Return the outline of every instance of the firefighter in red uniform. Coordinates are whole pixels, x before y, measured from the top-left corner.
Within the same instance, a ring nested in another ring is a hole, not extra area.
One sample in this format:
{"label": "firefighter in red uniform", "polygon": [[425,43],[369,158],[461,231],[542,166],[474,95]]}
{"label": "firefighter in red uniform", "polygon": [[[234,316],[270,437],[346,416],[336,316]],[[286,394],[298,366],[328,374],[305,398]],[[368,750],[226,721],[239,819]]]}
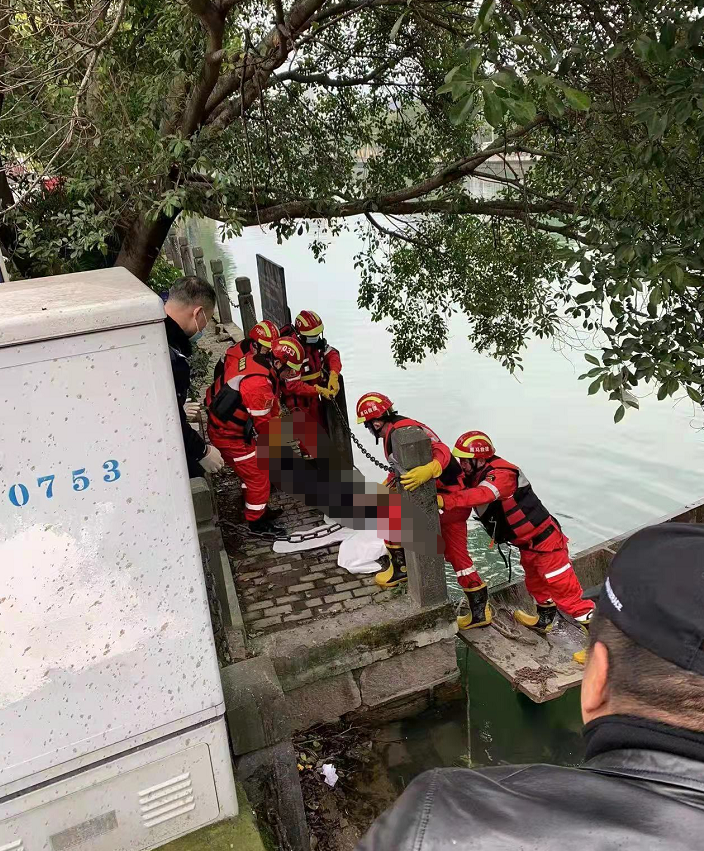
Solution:
{"label": "firefighter in red uniform", "polygon": [[237,360],[249,354],[267,355],[271,350],[271,346],[281,336],[276,324],[269,320],[262,320],[254,325],[246,338],[230,347],[225,353],[222,360]]}
{"label": "firefighter in red uniform", "polygon": [[[438,505],[443,511],[441,518],[449,517],[459,523],[465,524],[473,509],[493,541],[512,544],[519,549],[527,589],[537,603],[537,616],[519,610],[514,612],[515,619],[524,626],[542,633],[550,632],[558,608],[587,630],[594,608],[594,602],[582,600],[582,588],[574,572],[567,547],[568,541],[555,518],[551,516],[534,492],[528,480],[519,468],[497,456],[491,440],[483,432],[471,431],[459,436],[452,453],[458,459],[464,473],[464,488],[447,494],[438,494]],[[467,575],[465,582],[459,581],[470,598],[480,580],[478,575]],[[480,625],[470,622],[469,626]]]}
{"label": "firefighter in red uniform", "polygon": [[304,356],[303,348],[297,339],[280,338],[272,344],[270,355],[248,354],[236,361],[228,361],[221,375],[217,377],[205,395],[209,421],[208,432],[211,441],[220,451],[225,461],[241,479],[245,495],[245,517],[252,531],[282,534],[286,531],[274,522],[280,513],[273,511],[267,505],[270,494],[270,483],[267,468],[257,464],[256,436],[265,432],[271,419],[279,414],[279,383],[301,369]]}
{"label": "firefighter in red uniform", "polygon": [[[407,490],[412,491],[434,478],[439,495],[449,494],[462,488],[462,473],[460,465],[452,455],[449,449],[432,430],[419,421],[396,414],[390,399],[379,393],[367,393],[360,398],[357,404],[358,423],[363,423],[378,441],[382,439],[386,459],[393,467],[392,436],[395,430],[411,426],[422,428],[431,440],[432,459],[429,463],[412,469],[400,477],[401,485]],[[466,519],[441,515],[441,531],[445,546],[445,558],[451,563],[463,585],[470,579],[476,586],[474,596],[469,598],[473,611],[477,616],[471,626],[485,625],[491,621],[491,614],[486,587],[475,570],[467,549]],[[386,544],[389,552],[390,566],[375,577],[376,583],[385,588],[394,587],[407,579],[404,548],[388,540]],[[395,475],[389,474],[384,484],[392,490],[395,486]]]}

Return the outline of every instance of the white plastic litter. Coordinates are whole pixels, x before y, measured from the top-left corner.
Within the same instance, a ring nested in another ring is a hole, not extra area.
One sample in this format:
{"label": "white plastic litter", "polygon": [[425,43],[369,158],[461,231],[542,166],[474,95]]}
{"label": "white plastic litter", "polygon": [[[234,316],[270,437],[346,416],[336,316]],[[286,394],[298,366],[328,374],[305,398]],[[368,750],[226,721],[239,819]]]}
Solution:
{"label": "white plastic litter", "polygon": [[335,786],[339,778],[334,765],[332,764],[324,764],[320,770],[320,772],[324,777],[324,782],[331,787]]}
{"label": "white plastic litter", "polygon": [[338,565],[353,574],[368,574],[378,572],[380,568],[377,560],[387,552],[384,542],[379,538],[374,530],[360,530],[353,533],[344,539],[340,546],[338,557]]}

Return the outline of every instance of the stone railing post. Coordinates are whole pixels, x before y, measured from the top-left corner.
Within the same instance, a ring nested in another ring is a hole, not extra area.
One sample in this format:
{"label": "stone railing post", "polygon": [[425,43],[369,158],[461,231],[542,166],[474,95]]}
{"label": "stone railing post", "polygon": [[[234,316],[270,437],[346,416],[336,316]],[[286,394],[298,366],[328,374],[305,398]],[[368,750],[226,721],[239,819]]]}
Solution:
{"label": "stone railing post", "polygon": [[203,249],[197,245],[192,248],[192,253],[194,261],[195,274],[204,281],[209,281],[209,279],[205,262],[204,257]]}
{"label": "stone railing post", "polygon": [[178,240],[177,236],[170,232],[167,238],[167,242],[171,250],[171,257],[173,265],[182,271],[183,266],[180,254]]}
{"label": "stone railing post", "polygon": [[[406,548],[409,592],[413,600],[420,605],[426,607],[439,605],[447,602],[448,596],[443,554],[422,554]],[[430,462],[432,458],[431,441],[422,429],[415,427],[409,427],[395,430],[392,435],[392,447],[394,457],[400,470],[405,471]],[[419,536],[423,535],[429,540],[434,536],[440,536],[440,529],[435,482],[431,480],[412,493],[402,490],[402,496],[420,506],[428,516],[428,530],[419,530]]]}
{"label": "stone railing post", "polygon": [[251,282],[249,278],[244,276],[237,277],[235,281],[238,297],[242,327],[246,339],[250,330],[257,322],[253,296],[252,293]]}
{"label": "stone railing post", "polygon": [[229,324],[233,322],[232,318],[231,307],[226,282],[223,271],[223,264],[221,260],[211,260],[210,265],[213,283],[216,293],[218,316],[221,324]]}
{"label": "stone railing post", "polygon": [[191,276],[195,275],[195,269],[192,252],[187,237],[181,235],[178,239],[180,255],[185,276]]}
{"label": "stone railing post", "polygon": [[331,443],[344,459],[351,464],[353,459],[352,443],[349,434],[348,427],[347,406],[343,376],[339,375],[339,391],[336,398],[337,408],[330,402],[326,401],[323,402],[326,416],[327,428]]}

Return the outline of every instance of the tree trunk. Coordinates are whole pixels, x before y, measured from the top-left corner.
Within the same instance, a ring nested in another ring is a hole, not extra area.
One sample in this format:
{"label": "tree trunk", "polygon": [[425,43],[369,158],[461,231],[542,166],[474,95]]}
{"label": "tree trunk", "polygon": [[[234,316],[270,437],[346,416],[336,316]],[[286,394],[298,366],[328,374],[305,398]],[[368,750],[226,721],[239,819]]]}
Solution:
{"label": "tree trunk", "polygon": [[124,267],[141,280],[146,282],[176,216],[167,216],[161,213],[156,219],[148,222],[141,216],[136,219],[124,237],[115,265]]}

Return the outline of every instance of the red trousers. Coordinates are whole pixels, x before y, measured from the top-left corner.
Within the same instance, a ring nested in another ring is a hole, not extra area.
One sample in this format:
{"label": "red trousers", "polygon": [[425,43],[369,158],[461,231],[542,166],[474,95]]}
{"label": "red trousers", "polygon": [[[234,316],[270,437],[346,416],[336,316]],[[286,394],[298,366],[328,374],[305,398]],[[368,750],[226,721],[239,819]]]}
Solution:
{"label": "red trousers", "polygon": [[568,548],[568,539],[557,527],[548,538],[533,548],[519,547],[521,564],[524,570],[526,587],[537,603],[542,604],[552,600],[561,611],[575,618],[585,615],[595,607],[593,602],[582,599],[583,589],[573,570]]}
{"label": "red trousers", "polygon": [[468,589],[476,587],[482,584],[483,580],[473,566],[473,562],[467,548],[467,522],[472,510],[463,507],[444,511],[440,515],[441,534],[445,543],[445,557],[455,570],[460,587]]}
{"label": "red trousers", "polygon": [[262,469],[257,465],[256,452],[256,446],[243,444],[241,449],[219,446],[221,453],[226,464],[232,468],[241,481],[244,499],[244,516],[247,521],[253,521],[262,517],[266,509],[270,493],[270,483],[268,469]]}

